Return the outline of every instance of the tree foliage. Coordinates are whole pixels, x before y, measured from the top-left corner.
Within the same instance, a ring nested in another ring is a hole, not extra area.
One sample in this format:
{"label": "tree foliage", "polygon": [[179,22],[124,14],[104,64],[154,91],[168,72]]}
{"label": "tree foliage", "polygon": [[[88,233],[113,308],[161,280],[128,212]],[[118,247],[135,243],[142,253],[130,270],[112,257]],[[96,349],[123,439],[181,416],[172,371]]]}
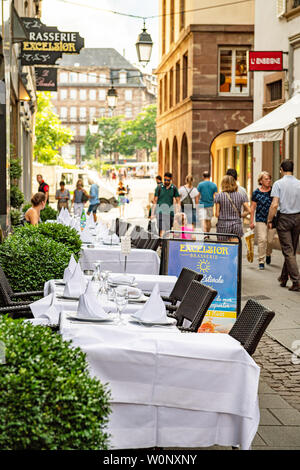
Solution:
{"label": "tree foliage", "polygon": [[38,162],[46,164],[51,164],[55,162],[55,158],[61,147],[69,143],[72,139],[72,132],[70,129],[63,127],[59,118],[53,111],[53,106],[50,100],[51,98],[50,92],[37,92],[37,108],[35,130],[35,134],[36,140],[34,148],[34,157]]}

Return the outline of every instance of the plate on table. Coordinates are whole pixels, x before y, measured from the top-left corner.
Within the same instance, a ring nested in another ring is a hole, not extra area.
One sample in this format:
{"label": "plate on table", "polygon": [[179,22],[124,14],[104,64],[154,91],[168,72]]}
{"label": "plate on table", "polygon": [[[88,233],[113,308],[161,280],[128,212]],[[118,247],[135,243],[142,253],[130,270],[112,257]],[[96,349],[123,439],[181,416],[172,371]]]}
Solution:
{"label": "plate on table", "polygon": [[103,323],[110,323],[115,321],[113,319],[108,317],[107,319],[105,318],[98,318],[100,319],[89,317],[78,317],[75,315],[66,315],[66,318],[69,320],[80,322]]}
{"label": "plate on table", "polygon": [[155,322],[144,320],[141,319],[133,315],[130,315],[130,318],[133,322],[138,323],[142,325],[149,326],[167,326],[176,325],[176,320],[174,319],[169,319],[165,321],[167,322]]}
{"label": "plate on table", "polygon": [[54,281],[54,284],[58,286],[65,286],[66,284],[66,282],[62,281],[57,280],[59,281]]}
{"label": "plate on table", "polygon": [[128,303],[145,303],[148,299],[149,301],[149,297],[147,297],[143,295],[137,297],[131,296],[129,296],[128,301]]}

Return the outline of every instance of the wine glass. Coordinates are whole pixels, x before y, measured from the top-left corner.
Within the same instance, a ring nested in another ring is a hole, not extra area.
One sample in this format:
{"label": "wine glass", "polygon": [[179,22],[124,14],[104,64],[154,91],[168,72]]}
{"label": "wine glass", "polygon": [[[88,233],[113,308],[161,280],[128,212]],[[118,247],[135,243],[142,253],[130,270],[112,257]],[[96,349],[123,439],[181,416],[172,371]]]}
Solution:
{"label": "wine glass", "polygon": [[123,286],[120,286],[115,289],[115,301],[117,309],[118,315],[118,324],[124,324],[121,315],[122,312],[126,306],[128,302],[128,292],[127,288]]}

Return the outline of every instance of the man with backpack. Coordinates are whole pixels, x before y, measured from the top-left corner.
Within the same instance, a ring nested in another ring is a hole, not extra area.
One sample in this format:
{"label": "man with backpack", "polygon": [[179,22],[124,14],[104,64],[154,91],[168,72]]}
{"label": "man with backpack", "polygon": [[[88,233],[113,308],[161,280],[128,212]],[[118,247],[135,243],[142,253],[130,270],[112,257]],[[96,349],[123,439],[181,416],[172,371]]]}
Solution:
{"label": "man with backpack", "polygon": [[196,224],[196,208],[199,201],[199,193],[197,189],[193,185],[193,179],[192,175],[188,175],[185,180],[186,184],[180,187],[179,191],[181,206],[181,210],[186,214],[188,223],[193,225],[195,228]]}
{"label": "man with backpack", "polygon": [[174,211],[179,213],[180,209],[180,196],[178,190],[176,186],[172,184],[172,174],[167,171],[164,175],[164,179],[163,184],[157,186],[155,192],[154,200],[154,204],[151,213],[151,218],[156,217],[158,227],[159,235],[162,236],[164,232],[169,230],[172,228],[174,217]]}

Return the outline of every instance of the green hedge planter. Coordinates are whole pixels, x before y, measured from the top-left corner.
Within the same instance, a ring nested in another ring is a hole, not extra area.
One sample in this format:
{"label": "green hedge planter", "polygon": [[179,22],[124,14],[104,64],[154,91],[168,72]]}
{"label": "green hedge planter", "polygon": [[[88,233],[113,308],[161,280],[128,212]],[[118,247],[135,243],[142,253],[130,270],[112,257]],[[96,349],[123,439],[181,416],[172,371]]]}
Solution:
{"label": "green hedge planter", "polygon": [[107,450],[109,439],[106,430],[110,408],[110,394],[106,385],[102,385],[97,379],[90,377],[85,354],[78,348],[72,348],[70,343],[62,340],[61,336],[53,333],[45,326],[34,326],[30,323],[1,317],[0,322],[0,340],[5,346],[5,363],[0,365],[0,450]]}

